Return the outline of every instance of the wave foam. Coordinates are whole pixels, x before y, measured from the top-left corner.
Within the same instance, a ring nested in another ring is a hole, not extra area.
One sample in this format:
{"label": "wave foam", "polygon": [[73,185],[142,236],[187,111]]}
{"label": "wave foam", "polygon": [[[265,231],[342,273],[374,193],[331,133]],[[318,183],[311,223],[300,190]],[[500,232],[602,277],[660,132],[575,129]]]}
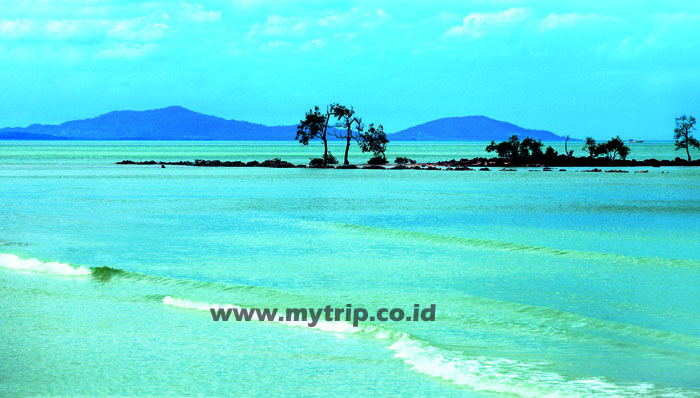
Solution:
{"label": "wave foam", "polygon": [[[652,384],[646,383],[619,385],[597,377],[582,379],[568,378],[555,372],[544,370],[540,364],[531,364],[504,358],[491,358],[479,356],[468,357],[461,353],[441,349],[404,332],[392,331],[381,326],[367,325],[355,328],[348,322],[319,322],[313,329],[340,335],[355,334],[373,337],[388,344],[387,349],[395,352],[394,357],[401,360],[416,372],[433,377],[478,391],[501,393],[523,397],[534,398],[615,396],[620,397],[632,397],[655,396],[661,392],[669,396],[686,396],[683,391],[667,390],[662,391]],[[166,296],[163,300],[164,304],[180,308],[202,311],[207,311],[211,308],[243,308],[231,304],[223,305],[192,301]],[[306,322],[275,321],[274,323],[295,327],[308,327]]]}
{"label": "wave foam", "polygon": [[13,254],[0,253],[0,267],[16,270],[22,270],[45,273],[57,275],[72,276],[79,276],[90,275],[91,271],[87,268],[83,266],[75,267],[65,263],[55,262],[43,262],[35,258],[27,259],[23,259]]}
{"label": "wave foam", "polygon": [[396,352],[395,356],[417,372],[478,391],[512,394],[522,397],[595,397],[599,396],[636,397],[654,395],[655,385],[648,383],[628,385],[616,385],[600,378],[578,379],[568,379],[558,373],[542,370],[539,365],[525,363],[505,358],[465,357],[459,354],[439,349],[429,344],[412,338],[406,333],[387,348]]}

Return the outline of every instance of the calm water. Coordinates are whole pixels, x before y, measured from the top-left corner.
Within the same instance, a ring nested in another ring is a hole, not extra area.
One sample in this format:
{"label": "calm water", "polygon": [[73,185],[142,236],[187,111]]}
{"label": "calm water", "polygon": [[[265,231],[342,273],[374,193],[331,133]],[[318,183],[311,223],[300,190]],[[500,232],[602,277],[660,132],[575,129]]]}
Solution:
{"label": "calm water", "polygon": [[[117,166],[115,160],[262,159],[276,157],[303,164],[318,153],[319,146],[304,148],[297,144],[266,143],[36,142],[0,142],[0,396],[183,396],[281,396],[596,397],[699,397],[700,388],[700,170],[689,168],[650,168],[648,174],[557,172],[482,172],[342,170]],[[356,329],[341,321],[310,328],[263,322],[212,322],[208,309],[211,303],[256,307],[364,306],[369,309],[437,304],[436,322],[365,323]],[[430,161],[482,155],[482,144],[391,144],[389,155]],[[666,159],[678,156],[670,143],[632,144],[632,157]],[[362,161],[368,156],[355,152],[350,160]]]}

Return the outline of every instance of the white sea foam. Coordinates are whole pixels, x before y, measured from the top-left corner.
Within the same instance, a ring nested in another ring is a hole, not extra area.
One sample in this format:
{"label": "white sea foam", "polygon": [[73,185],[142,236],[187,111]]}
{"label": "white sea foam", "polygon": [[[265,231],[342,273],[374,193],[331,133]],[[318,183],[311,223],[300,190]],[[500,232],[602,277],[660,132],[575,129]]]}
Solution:
{"label": "white sea foam", "polygon": [[83,266],[75,267],[65,263],[55,262],[43,262],[35,258],[27,259],[23,259],[13,254],[0,253],[0,267],[16,270],[20,270],[38,272],[57,275],[74,276],[81,276],[91,274],[91,271],[87,268]]}
{"label": "white sea foam", "polygon": [[176,298],[169,296],[163,297],[163,303],[166,305],[173,306],[178,308],[195,310],[202,311],[208,311],[212,308],[242,308],[237,306],[232,305],[228,305],[212,304],[200,302],[196,302],[185,299]]}
{"label": "white sea foam", "polygon": [[474,390],[510,394],[522,397],[541,397],[545,398],[564,397],[598,397],[602,396],[631,397],[652,396],[660,392],[653,384],[646,383],[623,385],[618,385],[599,378],[577,379],[568,379],[557,373],[544,370],[540,365],[526,363],[504,358],[466,357],[461,354],[439,349],[427,343],[412,338],[405,334],[387,348],[396,352],[395,357],[400,359],[417,372],[467,387]]}
{"label": "white sea foam", "polygon": [[[597,397],[604,396],[627,397],[664,396],[687,397],[686,391],[667,389],[660,389],[649,383],[618,385],[600,378],[589,378],[583,379],[567,378],[557,373],[544,369],[542,364],[532,364],[504,358],[493,358],[478,356],[468,357],[462,353],[441,349],[403,332],[393,331],[377,325],[366,325],[355,328],[348,322],[320,322],[312,329],[334,333],[340,336],[348,334],[358,334],[370,336],[386,343],[388,349],[395,352],[394,357],[401,360],[414,371],[478,391],[501,393],[523,397],[553,398],[558,397]],[[180,308],[202,311],[207,311],[211,308],[242,308],[231,304],[223,305],[192,301],[166,296],[163,300],[164,304]],[[277,323],[295,327],[308,327],[307,322],[275,321]]]}

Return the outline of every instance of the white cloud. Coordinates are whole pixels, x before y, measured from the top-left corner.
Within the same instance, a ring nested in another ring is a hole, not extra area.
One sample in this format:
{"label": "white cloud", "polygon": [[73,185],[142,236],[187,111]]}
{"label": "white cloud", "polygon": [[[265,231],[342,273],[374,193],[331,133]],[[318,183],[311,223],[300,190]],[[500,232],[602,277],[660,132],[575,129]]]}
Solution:
{"label": "white cloud", "polygon": [[118,21],[107,33],[109,37],[122,40],[137,41],[151,41],[162,37],[169,28],[168,24],[150,22],[142,17]]}
{"label": "white cloud", "polygon": [[52,40],[90,39],[96,41],[100,41],[110,38],[119,40],[140,41],[151,41],[161,38],[169,28],[167,24],[144,17],[119,20],[87,19],[65,19],[31,20],[27,19],[17,20],[0,20],[0,36],[9,39],[19,39],[25,37],[31,37],[40,40]]}
{"label": "white cloud", "polygon": [[221,11],[212,10],[208,10],[200,4],[192,4],[183,2],[181,5],[183,9],[183,15],[185,19],[198,23],[211,22],[215,22],[220,20],[222,15]]}
{"label": "white cloud", "polygon": [[248,38],[251,39],[260,36],[279,36],[300,35],[307,29],[308,25],[307,23],[299,18],[293,17],[283,17],[279,15],[270,15],[264,24],[255,23],[248,34]]}
{"label": "white cloud", "polygon": [[301,46],[301,51],[310,51],[312,50],[324,48],[326,46],[327,42],[324,38],[316,38],[318,39],[313,39],[306,42]]}
{"label": "white cloud", "polygon": [[152,44],[130,44],[120,43],[110,47],[100,50],[97,54],[97,58],[124,58],[129,59],[141,57],[151,52],[156,46]]}
{"label": "white cloud", "polygon": [[686,24],[691,23],[693,24],[700,23],[700,15],[691,14],[685,13],[676,13],[674,14],[662,13],[655,16],[658,21],[663,24],[677,24],[675,23]]}
{"label": "white cloud", "polygon": [[263,44],[260,48],[261,50],[266,51],[270,51],[288,47],[290,46],[290,43],[286,41],[277,40],[273,40]]}
{"label": "white cloud", "polygon": [[318,20],[318,25],[322,27],[355,27],[359,26],[365,28],[376,26],[381,24],[391,19],[391,15],[381,8],[379,9],[367,11],[363,11],[357,7],[354,7],[346,12],[331,14],[323,17]]}
{"label": "white cloud", "polygon": [[4,20],[0,20],[0,37],[11,38],[17,38],[22,37],[30,33],[35,29],[35,25],[34,21],[27,19],[22,19],[8,20],[2,19]]}
{"label": "white cloud", "polygon": [[596,23],[613,23],[623,21],[619,18],[597,14],[589,14],[571,13],[563,14],[551,13],[538,24],[539,29],[544,31],[558,28],[575,26],[576,25]]}
{"label": "white cloud", "polygon": [[235,41],[232,41],[222,53],[235,56],[239,56],[243,54],[243,52],[239,47],[239,43]]}
{"label": "white cloud", "polygon": [[452,27],[445,32],[444,36],[465,36],[474,39],[479,38],[483,36],[492,29],[518,24],[530,17],[531,13],[529,9],[523,8],[510,8],[510,9],[498,12],[488,13],[471,13],[464,18],[461,25]]}
{"label": "white cloud", "polygon": [[114,24],[109,21],[104,20],[84,19],[63,19],[61,20],[48,20],[44,26],[44,32],[49,39],[56,40],[62,40],[75,38],[96,37],[104,36],[106,30]]}

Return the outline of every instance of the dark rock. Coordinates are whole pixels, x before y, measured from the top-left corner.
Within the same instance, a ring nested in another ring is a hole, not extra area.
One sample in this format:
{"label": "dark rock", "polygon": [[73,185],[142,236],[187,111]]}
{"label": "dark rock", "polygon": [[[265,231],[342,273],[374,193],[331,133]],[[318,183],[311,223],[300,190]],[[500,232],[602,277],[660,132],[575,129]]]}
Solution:
{"label": "dark rock", "polygon": [[260,165],[260,167],[282,168],[293,168],[296,166],[290,162],[284,161],[278,158],[273,158],[275,159],[267,160],[263,161]]}

